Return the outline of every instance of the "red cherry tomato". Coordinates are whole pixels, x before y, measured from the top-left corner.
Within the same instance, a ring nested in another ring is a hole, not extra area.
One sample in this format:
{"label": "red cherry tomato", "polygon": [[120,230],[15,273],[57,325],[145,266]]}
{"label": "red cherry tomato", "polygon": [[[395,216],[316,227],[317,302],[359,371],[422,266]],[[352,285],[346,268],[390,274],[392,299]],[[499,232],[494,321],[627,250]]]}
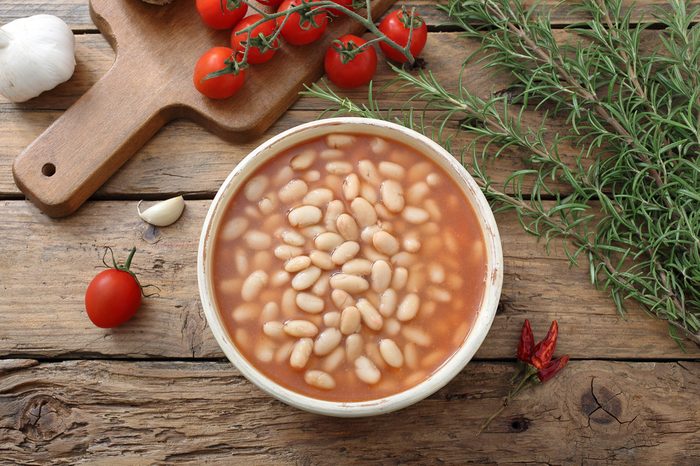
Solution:
{"label": "red cherry tomato", "polygon": [[[404,47],[408,44],[411,24],[411,18],[410,13],[400,10],[396,10],[387,15],[381,22],[379,26],[380,31],[398,44]],[[427,26],[424,20],[416,14],[413,17],[413,32],[411,36],[410,52],[416,59],[425,46],[427,39]],[[380,42],[380,47],[384,54],[390,59],[402,63],[408,60],[402,53],[383,42]]]}
{"label": "red cherry tomato", "polygon": [[121,266],[103,271],[93,278],[86,291],[85,298],[85,304],[88,317],[97,326],[103,328],[111,328],[119,325],[131,319],[141,304],[141,288],[136,279],[128,270],[132,258],[135,252],[135,247],[131,252],[125,266]]}
{"label": "red cherry tomato", "polygon": [[[305,45],[313,42],[317,40],[322,36],[326,29],[328,21],[328,15],[326,11],[318,10],[310,17],[304,17],[298,12],[292,13],[287,17],[286,22],[284,16],[278,17],[277,22],[278,26],[282,27],[281,32],[282,37],[288,42],[293,45]],[[278,10],[280,13],[293,7],[301,5],[303,0],[285,0],[280,6]],[[312,1],[307,3],[314,3]]]}
{"label": "red cherry tomato", "polygon": [[[367,84],[372,78],[376,70],[377,62],[377,56],[375,50],[371,46],[363,48],[358,52],[356,51],[367,42],[366,41],[354,35],[349,34],[343,36],[331,44],[326,53],[324,63],[326,73],[332,82],[342,88],[352,88],[361,86]],[[353,52],[354,50],[355,55],[351,58],[346,55]]]}
{"label": "red cherry tomato", "polygon": [[274,7],[278,7],[283,1],[284,0],[257,0],[258,2],[259,3],[268,6]]}
{"label": "red cherry tomato", "polygon": [[[232,49],[225,47],[214,47],[201,56],[195,65],[193,81],[197,90],[206,96],[213,99],[222,99],[230,97],[236,93],[243,85],[245,80],[245,70],[240,69],[236,72],[231,66],[231,62],[234,52]],[[230,72],[213,78],[205,79],[210,74],[227,68],[229,68]]]}
{"label": "red cherry tomato", "polygon": [[[247,58],[247,62],[251,64],[259,64],[269,61],[274,55],[279,45],[279,40],[276,39],[271,48],[261,49],[261,43],[260,35],[268,38],[273,35],[276,25],[275,20],[269,20],[255,27],[252,32],[252,41]],[[234,27],[231,37],[231,43],[233,49],[242,53],[245,51],[246,44],[245,43],[248,39],[248,33],[239,33],[239,32],[264,18],[259,14],[253,14],[243,19]]]}
{"label": "red cherry tomato", "polygon": [[196,7],[204,23],[210,27],[216,29],[230,29],[244,17],[248,9],[248,5],[240,0],[196,0]]}

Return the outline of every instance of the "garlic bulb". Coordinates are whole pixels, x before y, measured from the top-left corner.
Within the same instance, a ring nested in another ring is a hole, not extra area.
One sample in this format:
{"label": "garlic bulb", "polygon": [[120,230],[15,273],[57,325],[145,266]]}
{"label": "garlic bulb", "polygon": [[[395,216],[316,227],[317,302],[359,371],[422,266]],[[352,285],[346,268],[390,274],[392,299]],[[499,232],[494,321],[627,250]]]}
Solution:
{"label": "garlic bulb", "polygon": [[16,102],[26,101],[68,80],[73,74],[75,67],[74,45],[75,41],[72,31],[59,17],[43,14],[15,20],[0,28],[0,93],[10,100]]}
{"label": "garlic bulb", "polygon": [[162,227],[168,226],[176,222],[181,215],[185,207],[183,196],[179,196],[158,203],[141,212],[140,207],[141,201],[137,206],[137,210],[139,215],[143,220],[152,225]]}

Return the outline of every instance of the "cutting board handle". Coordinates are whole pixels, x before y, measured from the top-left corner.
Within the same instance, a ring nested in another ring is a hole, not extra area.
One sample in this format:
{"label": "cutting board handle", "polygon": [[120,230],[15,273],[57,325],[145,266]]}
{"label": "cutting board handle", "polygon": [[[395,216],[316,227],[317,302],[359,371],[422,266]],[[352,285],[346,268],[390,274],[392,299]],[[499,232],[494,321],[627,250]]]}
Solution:
{"label": "cutting board handle", "polygon": [[156,93],[146,85],[140,86],[133,75],[138,66],[127,66],[118,59],[110,70],[100,80],[15,159],[13,167],[13,175],[16,183],[29,199],[50,217],[61,217],[73,213],[86,200],[167,122],[165,115],[167,108]]}

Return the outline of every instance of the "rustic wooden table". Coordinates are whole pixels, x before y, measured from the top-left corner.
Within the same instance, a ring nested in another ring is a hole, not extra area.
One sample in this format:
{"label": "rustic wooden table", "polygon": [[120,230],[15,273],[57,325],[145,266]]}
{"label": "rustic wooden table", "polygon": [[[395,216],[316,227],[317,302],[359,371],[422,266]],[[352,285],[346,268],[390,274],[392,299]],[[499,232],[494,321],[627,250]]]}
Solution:
{"label": "rustic wooden table", "polygon": [[[455,380],[425,401],[396,413],[375,418],[346,420],[321,417],[301,412],[275,401],[244,379],[224,358],[207,327],[198,298],[195,273],[198,232],[211,198],[232,167],[261,140],[292,126],[317,118],[324,104],[307,98],[300,99],[261,139],[240,145],[227,144],[188,121],[177,121],[161,131],[76,214],[62,220],[50,220],[25,200],[12,181],[11,160],[110,68],[114,54],[90,20],[86,0],[31,1],[3,0],[0,4],[1,22],[38,13],[57,14],[76,31],[78,66],[73,80],[21,106],[0,99],[0,287],[0,463],[83,462],[126,464],[161,462],[342,463],[491,463],[495,462],[699,464],[700,460],[700,349],[688,344],[684,353],[669,337],[667,327],[633,307],[625,318],[618,315],[608,297],[590,286],[586,268],[571,269],[561,254],[546,255],[540,243],[523,233],[512,215],[499,216],[506,266],[502,300],[493,328],[476,358]],[[131,323],[109,332],[93,327],[85,316],[82,299],[86,285],[95,273],[105,244],[123,253],[134,244],[139,249],[134,264],[143,281],[161,286],[161,297],[148,300]],[[559,319],[561,334],[558,352],[574,358],[567,369],[551,382],[521,396],[479,437],[475,436],[479,424],[498,407],[508,385],[519,328],[524,318],[530,318],[537,334],[543,333],[552,319]],[[445,19],[425,0],[413,0],[433,28],[425,54],[429,66],[448,81],[459,61],[477,45],[440,25]],[[189,200],[183,219],[168,229],[149,229],[135,216],[138,199],[164,199],[176,193],[185,193]],[[500,81],[475,68],[469,72],[471,90],[482,93],[493,91]],[[580,19],[568,3],[553,10],[552,20],[561,25]],[[638,0],[632,16],[639,20],[664,1]],[[502,159],[503,174],[520,164],[518,156]],[[382,63],[377,80],[382,84],[391,76]],[[659,31],[649,30],[644,39],[653,43]],[[403,101],[403,95],[394,95],[386,105]],[[560,2],[545,0],[542,7]],[[349,93],[359,98],[364,91]]]}

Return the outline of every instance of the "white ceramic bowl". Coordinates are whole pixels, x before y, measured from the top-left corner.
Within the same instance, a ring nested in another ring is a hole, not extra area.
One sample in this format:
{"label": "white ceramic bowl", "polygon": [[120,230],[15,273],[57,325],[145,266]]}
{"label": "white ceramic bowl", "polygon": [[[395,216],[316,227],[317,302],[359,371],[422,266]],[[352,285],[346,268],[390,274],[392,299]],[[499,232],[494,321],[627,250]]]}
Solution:
{"label": "white ceramic bowl", "polygon": [[[217,341],[228,358],[246,378],[272,396],[288,404],[313,413],[343,417],[356,417],[382,414],[403,408],[424,399],[445,385],[462,370],[471,359],[485,338],[494,318],[501,291],[503,271],[503,263],[500,238],[493,215],[486,200],[474,180],[455,158],[432,140],[414,131],[393,123],[378,120],[348,117],[319,120],[292,128],[270,139],[255,149],[239,163],[223,183],[211,205],[204,222],[198,252],[198,277],[200,296],[207,321]],[[487,259],[487,274],[484,297],[473,327],[460,348],[435,372],[419,384],[402,392],[379,399],[359,402],[337,402],[320,400],[297,393],[281,386],[264,375],[242,356],[228,334],[216,308],[211,277],[212,267],[211,253],[219,224],[229,201],[248,178],[258,167],[281,152],[304,141],[328,134],[333,132],[358,133],[381,136],[404,143],[425,154],[442,167],[456,181],[477,213],[486,243]]]}

